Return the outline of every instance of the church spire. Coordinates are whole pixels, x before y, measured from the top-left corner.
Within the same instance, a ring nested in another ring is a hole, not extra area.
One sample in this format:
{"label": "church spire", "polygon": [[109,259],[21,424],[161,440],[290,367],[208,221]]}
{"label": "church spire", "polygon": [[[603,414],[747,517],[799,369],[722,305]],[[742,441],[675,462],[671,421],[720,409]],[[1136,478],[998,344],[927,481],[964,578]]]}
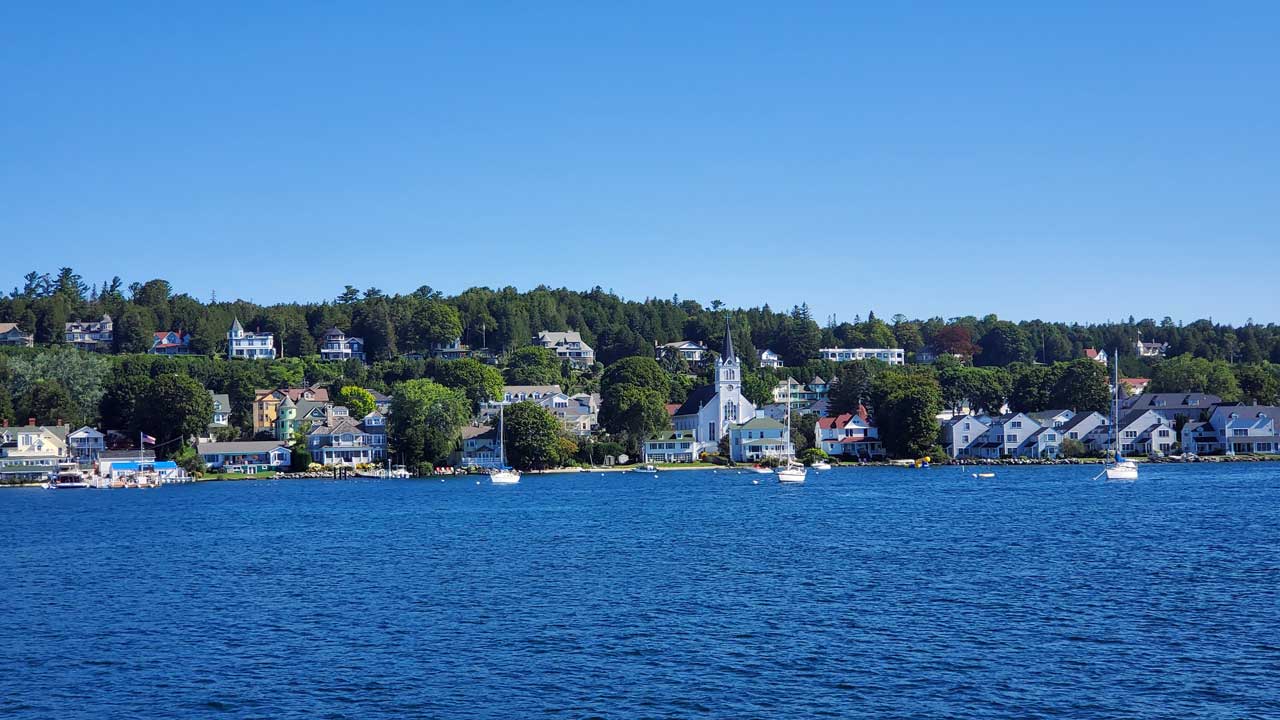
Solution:
{"label": "church spire", "polygon": [[726,327],[724,345],[724,349],[722,358],[724,362],[736,359],[736,354],[734,351],[729,315],[726,315]]}

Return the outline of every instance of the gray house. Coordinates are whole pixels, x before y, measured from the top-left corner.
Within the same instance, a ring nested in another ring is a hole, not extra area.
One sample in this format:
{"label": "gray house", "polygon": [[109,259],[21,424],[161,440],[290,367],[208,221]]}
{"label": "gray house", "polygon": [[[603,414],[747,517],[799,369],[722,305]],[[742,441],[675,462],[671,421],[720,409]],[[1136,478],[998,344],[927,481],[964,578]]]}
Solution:
{"label": "gray house", "polygon": [[1202,413],[1212,412],[1212,408],[1222,402],[1219,396],[1203,393],[1145,393],[1125,399],[1122,403],[1122,412],[1143,411],[1153,411],[1170,422],[1175,422],[1180,415],[1190,420],[1200,420]]}

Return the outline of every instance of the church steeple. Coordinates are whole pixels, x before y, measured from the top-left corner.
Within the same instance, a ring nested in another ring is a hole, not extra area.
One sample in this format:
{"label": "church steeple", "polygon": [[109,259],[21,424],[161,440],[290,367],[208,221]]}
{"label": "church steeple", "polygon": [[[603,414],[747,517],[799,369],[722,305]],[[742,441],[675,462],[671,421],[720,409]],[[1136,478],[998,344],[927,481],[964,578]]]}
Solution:
{"label": "church steeple", "polygon": [[726,314],[726,326],[723,352],[722,359],[725,363],[732,360],[736,360],[736,354],[734,350],[729,316]]}

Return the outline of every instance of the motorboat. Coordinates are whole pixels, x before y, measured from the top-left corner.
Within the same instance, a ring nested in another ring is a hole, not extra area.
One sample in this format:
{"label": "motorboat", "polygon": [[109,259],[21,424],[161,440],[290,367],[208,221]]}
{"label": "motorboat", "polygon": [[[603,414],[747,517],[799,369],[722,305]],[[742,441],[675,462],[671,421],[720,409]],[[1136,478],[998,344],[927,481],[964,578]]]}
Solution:
{"label": "motorboat", "polygon": [[811,468],[817,471],[825,471],[830,470],[832,466],[828,462],[820,460],[811,464]]}
{"label": "motorboat", "polygon": [[632,472],[647,474],[656,474],[660,471],[654,464],[650,463],[641,466],[637,466],[631,469]]}
{"label": "motorboat", "polygon": [[90,487],[83,474],[76,463],[60,463],[57,473],[43,486],[48,489],[86,489]]}

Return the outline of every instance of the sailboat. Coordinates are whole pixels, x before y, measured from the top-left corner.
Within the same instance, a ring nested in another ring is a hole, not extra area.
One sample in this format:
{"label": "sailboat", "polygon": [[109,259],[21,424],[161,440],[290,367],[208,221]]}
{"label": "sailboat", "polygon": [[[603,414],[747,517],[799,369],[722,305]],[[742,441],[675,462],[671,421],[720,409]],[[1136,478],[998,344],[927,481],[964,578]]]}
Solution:
{"label": "sailboat", "polygon": [[521,478],[519,472],[506,465],[504,441],[504,406],[500,406],[500,413],[498,429],[499,466],[489,472],[492,484],[517,484]]}
{"label": "sailboat", "polygon": [[1136,481],[1138,477],[1138,468],[1136,463],[1125,458],[1121,452],[1119,440],[1120,390],[1118,378],[1118,370],[1119,354],[1113,352],[1113,376],[1112,381],[1113,391],[1110,440],[1112,459],[1105,463],[1103,472],[1096,476],[1095,480],[1104,475],[1108,481]]}
{"label": "sailboat", "polygon": [[784,438],[785,456],[785,463],[777,468],[776,472],[779,482],[786,483],[804,483],[807,474],[807,470],[804,465],[796,460],[792,452],[791,431],[791,385],[788,381],[787,386],[788,390],[786,401],[786,429]]}

